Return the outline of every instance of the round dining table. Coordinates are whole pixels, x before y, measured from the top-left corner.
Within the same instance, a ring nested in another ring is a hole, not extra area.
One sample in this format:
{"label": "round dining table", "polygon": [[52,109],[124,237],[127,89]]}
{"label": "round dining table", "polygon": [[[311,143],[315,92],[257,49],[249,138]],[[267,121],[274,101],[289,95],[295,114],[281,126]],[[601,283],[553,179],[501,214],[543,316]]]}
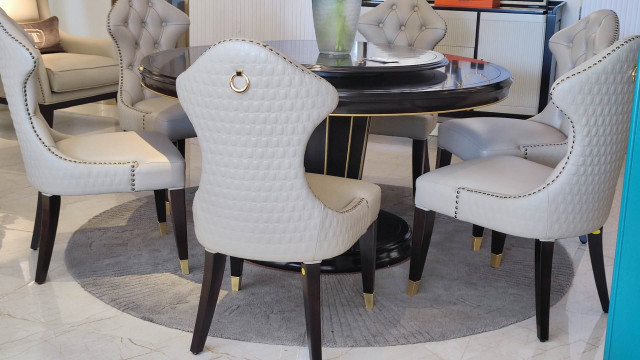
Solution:
{"label": "round dining table", "polygon": [[[357,42],[349,56],[336,57],[320,54],[315,41],[281,40],[266,43],[330,82],[339,92],[339,103],[331,115],[316,128],[309,141],[305,155],[305,171],[314,173],[358,179],[362,177],[371,116],[422,115],[471,110],[500,102],[507,97],[513,80],[509,71],[501,66],[480,60],[442,54],[432,51],[403,46]],[[139,68],[142,85],[150,91],[165,96],[177,98],[176,79],[207,50],[210,46],[197,46],[163,51],[144,57]],[[410,256],[411,228],[403,218],[381,209],[378,220],[376,267],[381,268],[401,262]],[[356,245],[343,255],[322,262],[321,271],[331,273],[359,272],[360,268],[360,248]],[[300,263],[260,263],[268,266],[299,271]]]}

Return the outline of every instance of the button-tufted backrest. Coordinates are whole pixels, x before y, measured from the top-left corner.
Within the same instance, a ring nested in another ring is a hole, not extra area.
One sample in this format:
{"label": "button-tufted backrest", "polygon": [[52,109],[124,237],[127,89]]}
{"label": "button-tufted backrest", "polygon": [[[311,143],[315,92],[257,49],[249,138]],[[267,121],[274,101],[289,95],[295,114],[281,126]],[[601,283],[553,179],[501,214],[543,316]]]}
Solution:
{"label": "button-tufted backrest", "polygon": [[445,21],[437,14],[426,0],[387,0],[367,13],[361,16],[358,28],[361,34],[370,42],[402,45],[431,50],[445,37],[447,28]]}
{"label": "button-tufted backrest", "polygon": [[[553,35],[549,41],[549,46],[557,63],[556,71],[557,79],[561,76],[613,44],[619,37],[619,23],[617,14],[610,10],[599,10],[580,20],[575,24],[564,29]],[[540,115],[536,116],[533,120],[541,122],[559,129],[564,133],[568,134],[570,124],[564,121],[560,111],[550,102]]]}
{"label": "button-tufted backrest", "polygon": [[[587,233],[603,225],[609,214],[618,179],[626,152],[631,114],[634,84],[633,73],[637,63],[640,44],[640,35],[617,42],[566,74],[555,82],[551,92],[552,101],[565,115],[571,126],[568,145],[569,149],[567,155],[556,168],[549,180],[549,226],[551,234],[562,235],[561,229],[572,229],[574,234]],[[590,223],[593,228],[586,228]]]}
{"label": "button-tufted backrest", "polygon": [[575,24],[560,31],[553,35],[549,41],[549,47],[557,62],[556,75],[559,77],[613,44],[619,38],[619,22],[617,14],[610,10],[599,10],[580,20]]}
{"label": "button-tufted backrest", "polygon": [[[317,246],[320,225],[328,215],[323,213],[323,205],[313,194],[305,180],[304,155],[307,143],[313,131],[337,105],[338,99],[337,91],[326,81],[266,45],[251,40],[226,40],[214,45],[177,79],[177,89],[181,104],[197,132],[202,152],[202,174],[200,186],[195,198],[193,208],[196,237],[210,251],[262,260],[287,258],[302,261],[312,260]],[[230,83],[233,75],[235,87],[242,91],[246,83],[242,75],[248,77],[249,85],[247,92],[239,93],[232,90]]]}
{"label": "button-tufted backrest", "polygon": [[116,45],[119,57],[120,69],[119,106],[126,106],[131,107],[136,103],[145,99],[149,94],[144,91],[141,85],[141,77],[138,69],[143,58],[148,55],[159,51],[175,48],[177,42],[182,35],[188,30],[190,23],[188,16],[164,0],[118,0],[111,10],[108,16],[108,30]]}

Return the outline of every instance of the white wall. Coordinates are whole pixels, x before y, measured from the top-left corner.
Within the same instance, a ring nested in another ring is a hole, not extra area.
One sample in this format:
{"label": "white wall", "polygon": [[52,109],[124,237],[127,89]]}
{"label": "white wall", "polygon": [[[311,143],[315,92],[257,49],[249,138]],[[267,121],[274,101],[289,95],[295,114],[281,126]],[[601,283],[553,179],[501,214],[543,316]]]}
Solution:
{"label": "white wall", "polygon": [[573,24],[579,20],[581,4],[583,0],[565,0],[566,2],[565,8],[563,14],[562,24],[561,25],[563,29]]}
{"label": "white wall", "polygon": [[61,29],[69,33],[76,35],[104,38],[110,38],[106,29],[107,16],[111,6],[111,0],[49,0],[51,10],[52,14],[59,17]]}
{"label": "white wall", "polygon": [[610,9],[616,12],[620,19],[620,37],[623,38],[633,35],[640,34],[640,0],[583,0],[582,13],[583,17],[594,11],[601,9]]}

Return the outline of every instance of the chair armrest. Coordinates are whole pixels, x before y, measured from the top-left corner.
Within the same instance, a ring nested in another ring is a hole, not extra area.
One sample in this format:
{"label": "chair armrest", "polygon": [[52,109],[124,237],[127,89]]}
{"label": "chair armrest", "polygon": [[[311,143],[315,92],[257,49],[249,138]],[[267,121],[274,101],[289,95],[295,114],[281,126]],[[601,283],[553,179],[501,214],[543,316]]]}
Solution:
{"label": "chair armrest", "polygon": [[62,45],[67,52],[72,53],[92,55],[97,55],[117,59],[117,56],[115,46],[112,40],[77,36],[60,31]]}

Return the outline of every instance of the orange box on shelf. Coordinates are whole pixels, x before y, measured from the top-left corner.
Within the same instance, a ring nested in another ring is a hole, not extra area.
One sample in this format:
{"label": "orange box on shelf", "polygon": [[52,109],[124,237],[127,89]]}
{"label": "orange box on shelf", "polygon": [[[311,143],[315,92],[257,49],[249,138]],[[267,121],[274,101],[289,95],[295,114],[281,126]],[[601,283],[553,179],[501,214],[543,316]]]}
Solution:
{"label": "orange box on shelf", "polygon": [[435,0],[435,6],[463,7],[478,8],[500,8],[500,0]]}

